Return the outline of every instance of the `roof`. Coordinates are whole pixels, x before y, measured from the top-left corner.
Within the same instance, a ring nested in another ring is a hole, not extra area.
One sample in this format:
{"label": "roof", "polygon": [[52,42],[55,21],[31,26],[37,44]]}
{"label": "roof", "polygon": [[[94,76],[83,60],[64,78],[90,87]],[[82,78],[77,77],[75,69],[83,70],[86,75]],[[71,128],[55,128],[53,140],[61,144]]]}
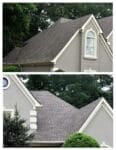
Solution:
{"label": "roof", "polygon": [[[50,65],[49,64],[48,62],[50,62],[54,59],[67,43],[77,30],[81,28],[85,23],[92,15],[88,15],[74,20],[70,19],[62,18],[57,21],[57,22],[47,29],[37,34],[25,42],[25,45],[21,48],[16,48],[11,51],[4,59],[4,63],[7,64],[33,64],[37,63],[40,64],[42,63]],[[99,22],[104,32],[105,36],[108,34],[111,29],[109,29],[111,26],[111,22],[109,26],[109,20],[110,21],[112,17],[108,17],[106,18],[104,19],[100,19],[100,21]],[[107,18],[108,18],[108,21],[107,20]]]}
{"label": "roof", "polygon": [[[60,51],[69,40],[74,33],[86,22],[91,15],[87,15],[87,16],[82,17],[75,20],[66,19],[62,18],[60,19],[53,25],[49,28],[40,33],[39,33],[31,38],[24,43],[26,43],[25,46],[20,49],[20,52],[19,49],[15,52],[16,49],[14,49],[4,58],[4,62],[8,63],[25,64],[38,62],[48,62],[52,60]],[[13,53],[13,58],[12,56]]]}
{"label": "roof", "polygon": [[63,100],[57,97],[51,93],[47,91],[31,91],[32,95],[44,106],[38,109],[38,113],[37,117],[38,121],[38,129],[35,133],[35,137],[34,141],[64,141],[70,134],[78,131],[91,113],[100,101],[100,99],[97,100],[91,103],[80,109],[77,108],[69,104]]}
{"label": "roof", "polygon": [[107,37],[111,32],[113,28],[113,20],[112,16],[108,16],[110,17],[106,17],[98,20],[99,23],[103,31],[104,36]]}

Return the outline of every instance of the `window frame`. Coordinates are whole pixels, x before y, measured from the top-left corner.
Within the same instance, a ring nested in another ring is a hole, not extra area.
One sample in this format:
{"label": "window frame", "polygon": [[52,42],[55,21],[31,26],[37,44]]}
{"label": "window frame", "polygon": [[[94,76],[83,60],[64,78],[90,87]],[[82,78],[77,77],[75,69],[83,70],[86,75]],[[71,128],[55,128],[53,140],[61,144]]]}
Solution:
{"label": "window frame", "polygon": [[[91,28],[92,29],[87,30],[85,34],[85,42],[84,55],[85,58],[93,59],[97,59],[97,35],[95,31]],[[94,54],[92,55],[86,54],[87,50],[87,40],[88,34],[89,32],[93,32],[95,37],[94,38]]]}
{"label": "window frame", "polygon": [[[6,87],[5,88],[2,84],[3,88],[3,89],[7,89],[10,85],[10,81],[8,77],[7,76],[3,76],[3,80],[4,80],[4,77],[8,82],[8,83]],[[3,82],[4,82],[5,81],[3,81]]]}

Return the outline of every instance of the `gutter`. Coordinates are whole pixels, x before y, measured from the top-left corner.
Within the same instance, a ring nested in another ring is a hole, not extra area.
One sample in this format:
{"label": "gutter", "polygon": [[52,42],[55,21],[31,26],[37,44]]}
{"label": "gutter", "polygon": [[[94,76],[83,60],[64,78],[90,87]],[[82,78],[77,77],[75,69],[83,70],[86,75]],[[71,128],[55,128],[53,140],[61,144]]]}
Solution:
{"label": "gutter", "polygon": [[37,65],[42,66],[53,66],[54,64],[54,62],[34,62],[32,63],[2,63],[5,65],[13,65],[26,66],[39,66]]}

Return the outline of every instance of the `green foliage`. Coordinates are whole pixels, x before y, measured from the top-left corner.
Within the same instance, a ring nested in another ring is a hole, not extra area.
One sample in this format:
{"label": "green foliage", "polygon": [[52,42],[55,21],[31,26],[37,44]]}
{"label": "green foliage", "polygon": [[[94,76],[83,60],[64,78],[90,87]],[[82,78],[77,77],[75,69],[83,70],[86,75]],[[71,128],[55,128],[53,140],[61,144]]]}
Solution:
{"label": "green foliage", "polygon": [[64,147],[100,147],[100,146],[97,141],[93,138],[84,134],[80,133],[76,133],[69,136],[69,137],[65,142],[63,146]]}
{"label": "green foliage", "polygon": [[6,72],[20,72],[21,70],[19,66],[15,65],[4,65],[3,67],[3,71]]}
{"label": "green foliage", "polygon": [[4,51],[3,52],[4,56],[12,49],[15,47],[19,47],[23,46],[23,42],[34,35],[39,32],[38,29],[42,30],[45,29],[55,21],[62,17],[70,18],[73,19],[89,14],[94,14],[96,18],[100,18],[112,15],[112,4],[110,3],[75,3],[71,4],[67,3],[35,3],[25,3],[27,4],[21,3],[4,3],[3,6],[3,47]]}
{"label": "green foliage", "polygon": [[37,10],[36,9],[35,5],[30,3],[31,4],[17,3],[4,3],[3,8],[3,41],[4,55],[8,53],[10,50],[16,46],[21,46],[25,39],[26,40],[27,38],[29,33],[30,25],[30,21],[31,23],[33,13]]}
{"label": "green foliage", "polygon": [[25,125],[25,120],[21,119],[17,110],[16,108],[15,114],[16,115],[12,118],[10,114],[6,113],[4,113],[3,128],[3,141],[4,147],[22,147],[30,145],[25,142],[29,141],[33,139],[33,134],[29,134],[29,127],[28,129]]}
{"label": "green foliage", "polygon": [[[113,81],[112,76],[106,75],[29,75],[28,77],[29,79],[27,83],[27,87],[31,90],[47,90],[58,96],[66,101],[71,104],[79,108],[99,98],[100,97],[105,97],[111,106],[113,106]],[[104,87],[109,87],[109,90],[105,91],[101,89]]]}

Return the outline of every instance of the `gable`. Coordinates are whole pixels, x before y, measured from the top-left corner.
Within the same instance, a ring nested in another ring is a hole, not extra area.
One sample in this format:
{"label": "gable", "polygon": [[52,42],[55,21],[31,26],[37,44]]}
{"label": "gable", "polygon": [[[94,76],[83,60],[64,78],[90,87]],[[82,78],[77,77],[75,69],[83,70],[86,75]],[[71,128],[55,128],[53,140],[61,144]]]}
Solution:
{"label": "gable", "polygon": [[[23,100],[22,103],[23,101],[27,103],[32,107],[34,108],[37,107],[41,106],[30,93],[28,90],[16,75],[7,75],[8,80],[9,78],[10,83],[9,87],[3,92],[5,96],[6,96],[5,98],[5,100],[9,99],[7,98],[6,97],[9,97],[9,95],[12,101],[13,99],[13,103],[11,104],[20,103],[19,99]],[[19,97],[17,102],[15,102],[17,97]],[[6,104],[7,106],[7,103]]]}
{"label": "gable", "polygon": [[113,122],[112,118],[109,116],[103,107],[101,107],[93,119],[86,128],[83,132],[86,134],[87,134],[95,138],[100,144],[105,143],[105,144],[110,146],[113,147]]}
{"label": "gable", "polygon": [[[106,111],[108,115],[112,118],[113,118],[113,113],[112,109],[105,99],[103,98],[104,97],[100,98],[100,100],[96,107],[94,109],[89,116],[83,125],[80,129],[79,131],[81,132],[86,128],[89,123],[95,116],[101,107],[103,107]],[[85,106],[84,110],[86,108]],[[88,104],[87,106],[89,106]]]}

